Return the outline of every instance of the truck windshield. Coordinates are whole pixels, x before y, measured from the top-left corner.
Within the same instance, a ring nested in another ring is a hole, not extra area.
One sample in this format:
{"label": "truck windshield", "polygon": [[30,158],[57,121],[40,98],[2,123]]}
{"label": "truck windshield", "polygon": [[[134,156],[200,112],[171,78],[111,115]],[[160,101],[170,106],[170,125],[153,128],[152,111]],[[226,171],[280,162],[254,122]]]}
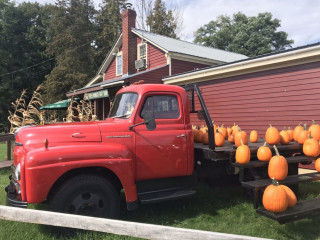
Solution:
{"label": "truck windshield", "polygon": [[109,114],[109,118],[129,118],[131,115],[133,111],[137,101],[138,95],[137,93],[131,93],[133,92],[129,93],[123,93],[116,95],[112,108]]}

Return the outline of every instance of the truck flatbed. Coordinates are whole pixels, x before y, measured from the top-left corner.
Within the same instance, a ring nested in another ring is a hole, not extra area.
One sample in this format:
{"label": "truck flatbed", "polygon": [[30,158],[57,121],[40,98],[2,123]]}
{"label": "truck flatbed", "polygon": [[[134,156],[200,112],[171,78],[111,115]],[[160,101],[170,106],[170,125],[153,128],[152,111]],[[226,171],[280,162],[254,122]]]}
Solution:
{"label": "truck flatbed", "polygon": [[[225,141],[224,147],[216,147],[212,151],[209,146],[201,143],[194,143],[195,152],[201,157],[205,159],[209,159],[213,161],[217,161],[230,160],[234,163],[234,157],[237,147],[233,144],[227,141]],[[277,147],[281,155],[288,157],[289,156],[294,156],[302,154],[302,145],[296,142],[291,142],[287,145],[278,144]],[[264,139],[260,138],[257,143],[253,143],[249,142],[248,145],[250,149],[251,153],[252,160],[255,160],[257,151],[259,147],[263,145],[265,141]],[[274,152],[272,145],[267,144],[272,151],[274,155]],[[238,167],[242,167],[238,163]],[[266,164],[262,162],[262,165]]]}

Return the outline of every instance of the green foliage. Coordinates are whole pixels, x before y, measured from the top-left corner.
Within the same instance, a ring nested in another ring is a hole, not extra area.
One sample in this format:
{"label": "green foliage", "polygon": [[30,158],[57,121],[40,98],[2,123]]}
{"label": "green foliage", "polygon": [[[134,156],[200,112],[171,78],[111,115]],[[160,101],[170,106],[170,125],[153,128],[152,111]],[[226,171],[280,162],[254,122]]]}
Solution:
{"label": "green foliage", "polygon": [[146,22],[149,27],[151,32],[162,35],[170,37],[175,38],[177,37],[175,33],[175,31],[177,27],[177,25],[174,18],[172,10],[168,10],[167,12],[166,8],[165,3],[160,0],[156,0],[154,7],[150,14],[147,18]]}
{"label": "green foliage", "polygon": [[216,21],[211,21],[207,24],[199,28],[195,33],[195,38],[194,42],[204,45],[250,56],[255,56],[286,49],[291,46],[294,42],[293,40],[287,40],[288,36],[286,32],[276,30],[281,26],[279,19],[272,19],[272,14],[267,12],[258,14],[258,16],[248,17],[239,11],[231,17],[224,15],[219,16]]}
{"label": "green foliage", "polygon": [[[50,6],[46,5],[42,6],[37,3],[23,3],[16,6],[15,3],[8,0],[0,0],[0,84],[0,121],[4,126],[5,130],[8,131],[9,123],[7,120],[8,114],[8,109],[13,101],[18,98],[23,89],[28,89],[28,93],[32,93],[39,84],[43,82],[44,76],[50,72],[52,68],[50,59],[44,53],[47,42],[50,38],[47,30],[50,17]],[[44,64],[37,64],[42,62]]]}
{"label": "green foliage", "polygon": [[56,6],[52,12],[53,16],[50,22],[50,27],[53,36],[51,41],[48,45],[46,51],[50,56],[55,57],[56,65],[49,75],[47,75],[44,87],[45,89],[45,98],[47,103],[63,99],[68,91],[79,88],[84,86],[93,75],[97,68],[94,59],[95,53],[94,42],[96,35],[94,23],[94,16],[96,12],[91,1],[89,0],[58,0]]}
{"label": "green foliage", "polygon": [[99,11],[96,19],[97,23],[97,30],[98,34],[95,42],[96,44],[96,54],[97,58],[96,60],[97,64],[101,64],[104,59],[116,40],[120,35],[122,31],[121,16],[120,12],[124,7],[126,0],[103,0],[101,7]]}

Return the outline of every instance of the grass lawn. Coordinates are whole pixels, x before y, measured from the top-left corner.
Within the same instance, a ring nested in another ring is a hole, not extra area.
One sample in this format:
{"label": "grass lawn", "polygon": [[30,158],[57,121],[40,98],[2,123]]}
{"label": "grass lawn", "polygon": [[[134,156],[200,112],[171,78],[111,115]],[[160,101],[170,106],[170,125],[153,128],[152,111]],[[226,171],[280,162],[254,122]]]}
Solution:
{"label": "grass lawn", "polygon": [[[0,161],[8,160],[7,159],[7,146],[6,142],[0,142]],[[13,154],[10,155],[13,156]],[[13,147],[13,142],[12,145]]]}
{"label": "grass lawn", "polygon": [[[122,210],[120,219],[123,220],[179,227],[244,235],[277,239],[320,239],[320,232],[317,228],[320,224],[320,217],[309,219],[301,220],[291,223],[281,225],[260,215],[256,214],[251,203],[243,194],[241,187],[237,186],[214,188],[213,189],[203,186],[201,186],[197,195],[192,198],[142,206],[138,211],[130,212]],[[22,239],[26,240],[47,239],[136,239],[134,238],[92,232],[79,232],[74,236],[56,236],[50,227],[33,224],[4,221],[0,221],[0,239]],[[320,191],[320,182],[306,184],[300,185],[300,194],[297,199],[312,198],[319,195]],[[4,188],[8,183],[9,169],[2,169],[0,172],[0,204],[5,205],[5,193]],[[35,208],[39,208],[38,204]]]}

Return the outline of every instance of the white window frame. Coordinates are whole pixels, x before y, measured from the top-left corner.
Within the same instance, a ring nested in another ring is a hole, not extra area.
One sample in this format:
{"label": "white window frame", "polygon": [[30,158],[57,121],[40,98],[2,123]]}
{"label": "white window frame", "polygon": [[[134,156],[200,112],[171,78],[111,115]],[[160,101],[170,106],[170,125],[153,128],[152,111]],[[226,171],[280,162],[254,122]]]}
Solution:
{"label": "white window frame", "polygon": [[[138,44],[138,50],[137,48],[138,52],[137,50],[138,54],[138,60],[141,59],[145,59],[147,62],[148,50],[148,46],[146,42],[142,42]],[[141,58],[140,53],[140,47],[143,45],[145,45],[145,57]]]}
{"label": "white window frame", "polygon": [[[119,76],[123,74],[123,59],[122,52],[118,52],[120,53],[117,53],[116,58],[116,76]],[[121,71],[119,74],[118,69],[118,57],[121,56],[122,62]]]}

